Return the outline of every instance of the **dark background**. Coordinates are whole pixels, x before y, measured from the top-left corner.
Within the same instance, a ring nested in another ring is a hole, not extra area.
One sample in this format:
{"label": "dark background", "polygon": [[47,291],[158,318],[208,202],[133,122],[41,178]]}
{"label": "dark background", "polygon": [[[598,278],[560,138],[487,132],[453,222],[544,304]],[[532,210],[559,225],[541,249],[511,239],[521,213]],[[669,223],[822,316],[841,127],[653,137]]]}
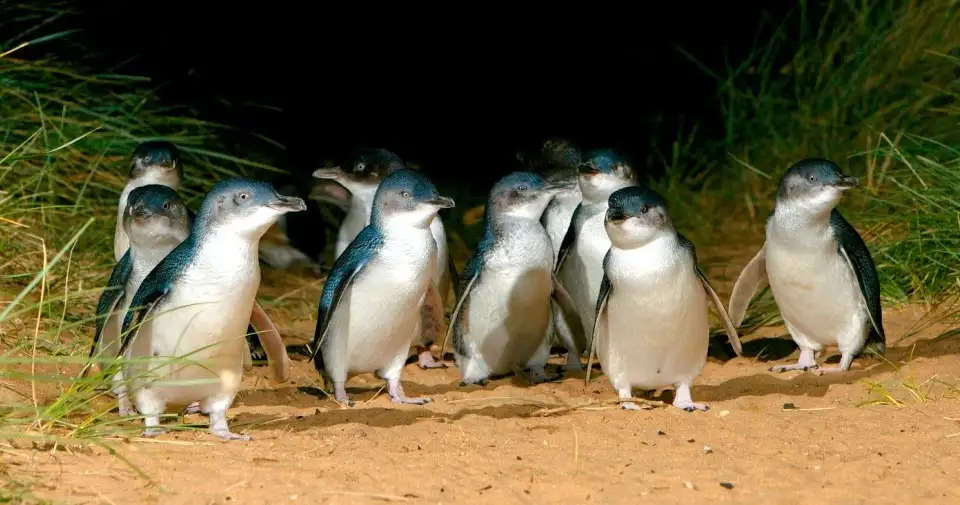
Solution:
{"label": "dark background", "polygon": [[[227,4],[174,0],[137,6],[133,2],[87,0],[71,3],[83,11],[81,39],[95,49],[106,66],[124,62],[123,71],[152,77],[164,101],[194,106],[204,118],[263,133],[288,147],[284,153],[266,161],[303,175],[325,158],[336,158],[357,146],[382,146],[420,164],[439,184],[491,184],[499,175],[517,168],[514,153],[556,135],[572,138],[587,147],[615,147],[630,155],[641,170],[647,165],[653,139],[668,152],[677,130],[698,124],[702,139],[723,136],[716,82],[676,50],[680,46],[721,74],[726,62],[739,63],[770,30],[759,31],[764,15],[778,24],[794,5],[790,2],[680,2],[653,6],[637,3],[615,9],[588,11],[581,3],[573,10],[508,4],[496,9],[487,4],[406,8],[284,1]],[[258,142],[242,132],[233,141],[254,144]],[[276,111],[242,104],[255,103],[283,109]]]}

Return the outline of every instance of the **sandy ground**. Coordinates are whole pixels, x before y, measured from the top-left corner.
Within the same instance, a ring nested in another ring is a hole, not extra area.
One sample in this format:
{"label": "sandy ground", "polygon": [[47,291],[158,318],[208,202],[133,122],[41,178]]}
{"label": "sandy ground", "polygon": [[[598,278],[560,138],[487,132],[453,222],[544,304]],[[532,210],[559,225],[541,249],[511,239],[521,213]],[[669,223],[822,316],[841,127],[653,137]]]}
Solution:
{"label": "sandy ground", "polygon": [[[460,387],[456,368],[424,371],[410,363],[404,373],[407,394],[432,396],[435,402],[422,407],[393,405],[372,374],[351,380],[357,407],[343,408],[317,391],[317,374],[303,355],[291,352],[296,365],[292,384],[271,385],[266,367],[258,367],[244,378],[244,388],[231,412],[232,428],[252,434],[253,442],[221,442],[205,432],[206,417],[186,416],[198,431],[171,433],[154,440],[135,438],[111,441],[122,456],[145,473],[152,483],[102,447],[34,450],[22,441],[0,442],[0,476],[41,496],[65,503],[139,504],[318,503],[702,503],[706,500],[734,503],[959,503],[960,495],[960,389],[960,337],[935,338],[946,328],[936,325],[890,349],[887,363],[859,359],[848,374],[823,377],[798,372],[768,373],[769,363],[754,358],[710,359],[693,391],[694,399],[711,404],[710,411],[689,413],[667,406],[633,413],[616,408],[613,388],[600,373],[586,386],[582,375],[569,375],[560,382],[530,386],[514,377],[493,381],[486,387]],[[923,317],[921,308],[886,312],[888,339],[895,342]],[[753,335],[747,351],[780,357],[792,350],[788,340]],[[291,346],[313,335],[312,320],[279,322]],[[870,383],[884,387],[902,405],[862,403],[882,396],[870,390]],[[906,386],[917,385],[924,395],[914,398]],[[783,329],[767,328],[765,335],[778,335]],[[797,358],[795,352],[778,362]]]}

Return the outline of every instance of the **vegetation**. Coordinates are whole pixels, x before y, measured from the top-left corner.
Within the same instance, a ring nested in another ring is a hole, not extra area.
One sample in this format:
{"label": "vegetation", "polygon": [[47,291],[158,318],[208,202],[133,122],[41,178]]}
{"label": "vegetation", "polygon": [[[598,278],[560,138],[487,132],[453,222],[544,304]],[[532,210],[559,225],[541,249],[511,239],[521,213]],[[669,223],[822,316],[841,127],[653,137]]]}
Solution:
{"label": "vegetation", "polygon": [[[709,257],[721,236],[760,245],[763,218],[771,210],[777,177],[789,164],[804,157],[831,157],[863,181],[864,189],[850,196],[841,206],[872,247],[888,302],[940,303],[956,294],[960,269],[960,127],[960,69],[960,14],[950,0],[909,3],[889,1],[880,6],[838,0],[833,2],[821,26],[805,28],[799,41],[788,41],[781,26],[748,60],[721,70],[703,68],[715,76],[726,123],[726,138],[702,141],[682,131],[672,151],[661,156],[670,176],[654,184],[665,194],[680,225]],[[72,381],[85,353],[95,302],[112,264],[111,245],[115,205],[130,152],[137,141],[168,139],[182,147],[190,164],[183,196],[195,207],[203,191],[221,177],[277,168],[225,154],[217,136],[228,127],[198,120],[190,109],[159,106],[145,78],[97,73],[77,63],[50,57],[19,58],[26,51],[65,43],[67,32],[44,32],[48,12],[24,11],[41,28],[11,42],[0,41],[0,304],[0,396],[0,432],[54,438],[94,438],[120,429],[92,399],[99,395],[90,382],[78,385]],[[751,323],[775,319],[776,311],[767,296]],[[753,226],[733,229],[729,215],[750,215]],[[806,23],[804,4],[790,23]],[[788,65],[774,65],[790,54]]]}

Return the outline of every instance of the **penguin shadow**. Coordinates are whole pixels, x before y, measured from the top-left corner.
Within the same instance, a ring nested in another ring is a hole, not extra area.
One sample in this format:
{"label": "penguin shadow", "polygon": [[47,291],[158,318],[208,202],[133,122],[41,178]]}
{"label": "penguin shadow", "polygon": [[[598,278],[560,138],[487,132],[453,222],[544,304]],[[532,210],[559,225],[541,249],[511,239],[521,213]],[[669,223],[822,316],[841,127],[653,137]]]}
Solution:
{"label": "penguin shadow", "polygon": [[[515,403],[460,409],[452,413],[438,412],[427,407],[415,406],[384,406],[368,407],[363,404],[372,400],[385,402],[386,391],[380,391],[380,387],[347,387],[348,393],[357,404],[353,407],[340,407],[322,391],[313,387],[285,388],[280,394],[290,395],[303,394],[324,400],[314,414],[289,417],[273,414],[251,413],[240,413],[231,422],[231,426],[254,432],[260,430],[282,430],[301,431],[353,423],[385,428],[410,425],[422,421],[430,420],[441,423],[451,423],[470,415],[476,415],[494,419],[504,419],[534,416],[536,412],[546,409],[555,409],[565,406],[558,403]],[[431,395],[428,391],[434,388],[417,388],[405,386],[409,395]],[[245,398],[239,405],[252,406]],[[551,416],[563,416],[566,412],[558,412]]]}

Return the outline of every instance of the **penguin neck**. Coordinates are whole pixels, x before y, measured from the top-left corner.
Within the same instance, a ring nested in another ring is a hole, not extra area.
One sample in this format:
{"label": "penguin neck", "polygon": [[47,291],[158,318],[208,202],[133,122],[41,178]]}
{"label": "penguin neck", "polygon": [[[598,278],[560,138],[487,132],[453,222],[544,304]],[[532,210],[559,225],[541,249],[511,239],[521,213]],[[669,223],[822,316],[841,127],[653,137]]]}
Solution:
{"label": "penguin neck", "polygon": [[351,188],[352,199],[351,200],[349,213],[363,217],[364,225],[370,224],[373,203],[378,185],[358,185]]}
{"label": "penguin neck", "polygon": [[820,236],[830,235],[830,217],[833,207],[822,209],[812,209],[797,202],[787,200],[777,202],[774,213],[769,222],[775,225],[773,232],[781,232],[779,235],[783,238],[809,240],[811,235]]}
{"label": "penguin neck", "polygon": [[180,243],[174,239],[171,238],[166,240],[158,240],[150,244],[131,244],[130,249],[130,260],[135,265],[143,267],[145,275],[151,270]]}

